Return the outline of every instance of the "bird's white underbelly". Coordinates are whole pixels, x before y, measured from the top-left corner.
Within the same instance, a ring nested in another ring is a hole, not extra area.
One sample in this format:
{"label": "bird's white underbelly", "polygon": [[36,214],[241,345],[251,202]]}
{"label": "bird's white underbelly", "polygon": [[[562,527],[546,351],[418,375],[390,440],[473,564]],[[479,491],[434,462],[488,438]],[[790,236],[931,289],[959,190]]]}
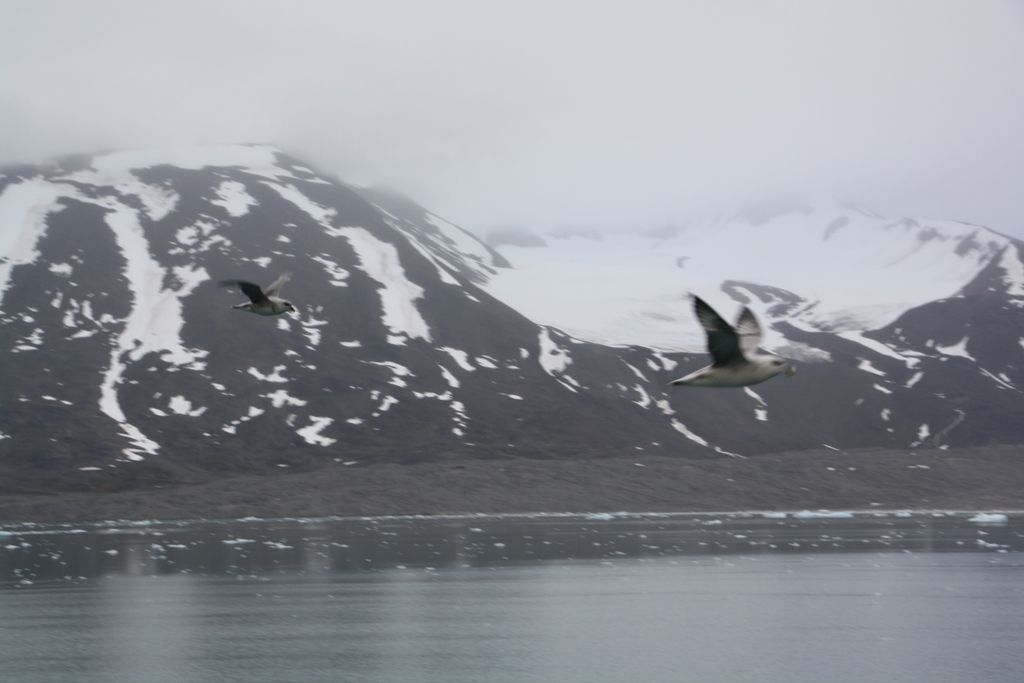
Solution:
{"label": "bird's white underbelly", "polygon": [[769,370],[752,365],[737,367],[717,367],[709,366],[676,380],[671,384],[678,385],[718,387],[736,387],[747,386],[760,383],[775,375]]}

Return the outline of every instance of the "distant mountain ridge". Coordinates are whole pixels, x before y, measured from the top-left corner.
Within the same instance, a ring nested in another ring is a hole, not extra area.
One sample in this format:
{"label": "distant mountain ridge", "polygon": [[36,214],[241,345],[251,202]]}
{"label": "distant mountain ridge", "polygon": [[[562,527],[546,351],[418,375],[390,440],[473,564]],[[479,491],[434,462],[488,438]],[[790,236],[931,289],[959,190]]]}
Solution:
{"label": "distant mountain ridge", "polygon": [[[544,247],[492,247],[395,192],[349,186],[267,145],[119,152],[6,169],[0,174],[0,344],[5,392],[0,395],[0,474],[5,485],[105,489],[199,480],[242,471],[275,473],[336,463],[411,462],[428,459],[628,457],[641,451],[690,457],[726,457],[822,447],[933,447],[1020,442],[1024,352],[1019,320],[1024,293],[1020,243],[976,227],[880,220],[842,207],[827,216],[797,212],[744,223],[689,229],[644,244],[572,239],[572,265],[549,268],[542,282],[552,303],[578,284],[605,295],[596,302],[614,317],[610,330],[648,336],[649,341],[591,338],[586,329],[545,319],[526,301],[538,288],[511,295],[518,271],[535,278]],[[765,347],[803,361],[794,379],[780,378],[747,390],[669,390],[668,381],[707,362],[686,298],[688,289],[706,297],[730,318],[741,302],[754,308],[769,331]],[[845,281],[811,287],[769,246],[797,253],[809,234],[829,245],[848,238],[846,272],[891,277],[899,266],[925,280],[908,284],[910,296],[893,296],[879,284],[855,295]],[[283,291],[300,312],[268,319],[230,309],[242,295],[216,288],[217,279],[241,278],[267,284],[287,268],[295,274]],[[858,220],[893,239],[884,243],[855,241]],[[655,284],[664,297],[643,298],[666,271],[676,278]],[[873,290],[887,295],[872,305]]]}

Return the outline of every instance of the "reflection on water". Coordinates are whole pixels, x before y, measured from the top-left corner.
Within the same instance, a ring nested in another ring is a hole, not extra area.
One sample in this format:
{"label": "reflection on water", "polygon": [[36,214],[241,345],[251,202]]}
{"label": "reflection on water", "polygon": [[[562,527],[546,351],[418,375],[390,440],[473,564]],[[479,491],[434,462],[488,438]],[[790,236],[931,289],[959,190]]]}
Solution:
{"label": "reflection on water", "polygon": [[1024,516],[926,515],[640,515],[395,518],[291,521],[265,520],[47,528],[31,525],[5,526],[0,541],[0,681],[190,681],[329,681],[526,682],[685,681],[995,681],[1018,682],[1024,667]]}

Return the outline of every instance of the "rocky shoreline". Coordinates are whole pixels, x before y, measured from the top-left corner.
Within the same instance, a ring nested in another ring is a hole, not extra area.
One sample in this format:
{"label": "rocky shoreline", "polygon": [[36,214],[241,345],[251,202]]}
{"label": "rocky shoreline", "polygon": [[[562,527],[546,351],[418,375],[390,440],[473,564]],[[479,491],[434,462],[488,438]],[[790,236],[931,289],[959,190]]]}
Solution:
{"label": "rocky shoreline", "polygon": [[672,512],[750,510],[858,510],[889,509],[1024,510],[1024,446],[996,446],[948,450],[903,450],[811,451],[708,460],[647,456],[578,460],[499,459],[346,466],[341,463],[312,472],[240,476],[196,484],[104,493],[60,492],[0,493],[0,523],[128,520],[229,519],[247,517],[299,517],[482,513],[595,512]]}

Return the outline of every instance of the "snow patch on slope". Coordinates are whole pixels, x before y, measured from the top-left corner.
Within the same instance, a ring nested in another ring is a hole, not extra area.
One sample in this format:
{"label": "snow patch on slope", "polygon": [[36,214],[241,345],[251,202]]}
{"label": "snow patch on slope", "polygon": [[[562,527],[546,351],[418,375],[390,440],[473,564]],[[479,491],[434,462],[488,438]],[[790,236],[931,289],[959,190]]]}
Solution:
{"label": "snow patch on slope", "polygon": [[377,239],[364,228],[356,227],[330,229],[329,234],[344,236],[352,246],[360,262],[361,269],[383,286],[378,290],[383,310],[383,322],[392,332],[389,342],[400,345],[405,343],[405,338],[421,338],[429,342],[431,338],[429,328],[416,306],[416,300],[423,297],[423,288],[408,280],[402,267],[395,246]]}
{"label": "snow patch on slope", "polygon": [[255,206],[259,203],[247,192],[245,187],[242,183],[231,180],[224,180],[216,190],[218,198],[210,201],[210,203],[221,207],[232,217],[240,217],[248,213],[251,206]]}
{"label": "snow patch on slope", "polygon": [[965,336],[961,341],[949,346],[944,347],[936,345],[935,350],[947,356],[957,356],[966,358],[973,361],[976,361],[967,351],[968,336]]}
{"label": "snow patch on slope", "polygon": [[40,254],[35,247],[47,229],[47,218],[49,214],[63,210],[64,206],[56,201],[67,192],[66,188],[46,182],[32,180],[10,185],[0,195],[0,277],[0,304],[2,304],[4,293],[8,287],[14,267],[33,263]]}
{"label": "snow patch on slope", "polygon": [[[119,249],[126,260],[125,274],[132,297],[132,308],[124,323],[124,327],[112,347],[110,364],[101,382],[100,409],[119,424],[135,447],[124,451],[133,459],[140,459],[139,450],[152,455],[160,446],[129,424],[119,402],[117,389],[129,362],[137,361],[149,353],[157,353],[165,363],[201,371],[206,365],[202,360],[209,352],[187,348],[181,341],[180,332],[184,323],[182,300],[209,277],[204,268],[173,267],[169,273],[152,256],[136,211],[112,198],[93,199],[79,196],[82,201],[90,201],[108,209],[104,220],[112,231]],[[178,288],[164,288],[165,281],[177,281]]]}
{"label": "snow patch on slope", "polygon": [[539,350],[538,360],[543,369],[550,375],[554,376],[558,373],[563,373],[572,362],[568,350],[560,347],[551,339],[549,329],[545,327],[541,327],[539,335]]}
{"label": "snow patch on slope", "polygon": [[310,416],[311,424],[295,431],[296,433],[308,443],[314,445],[325,446],[329,446],[337,441],[336,439],[322,436],[321,432],[333,423],[333,418],[314,416]]}

